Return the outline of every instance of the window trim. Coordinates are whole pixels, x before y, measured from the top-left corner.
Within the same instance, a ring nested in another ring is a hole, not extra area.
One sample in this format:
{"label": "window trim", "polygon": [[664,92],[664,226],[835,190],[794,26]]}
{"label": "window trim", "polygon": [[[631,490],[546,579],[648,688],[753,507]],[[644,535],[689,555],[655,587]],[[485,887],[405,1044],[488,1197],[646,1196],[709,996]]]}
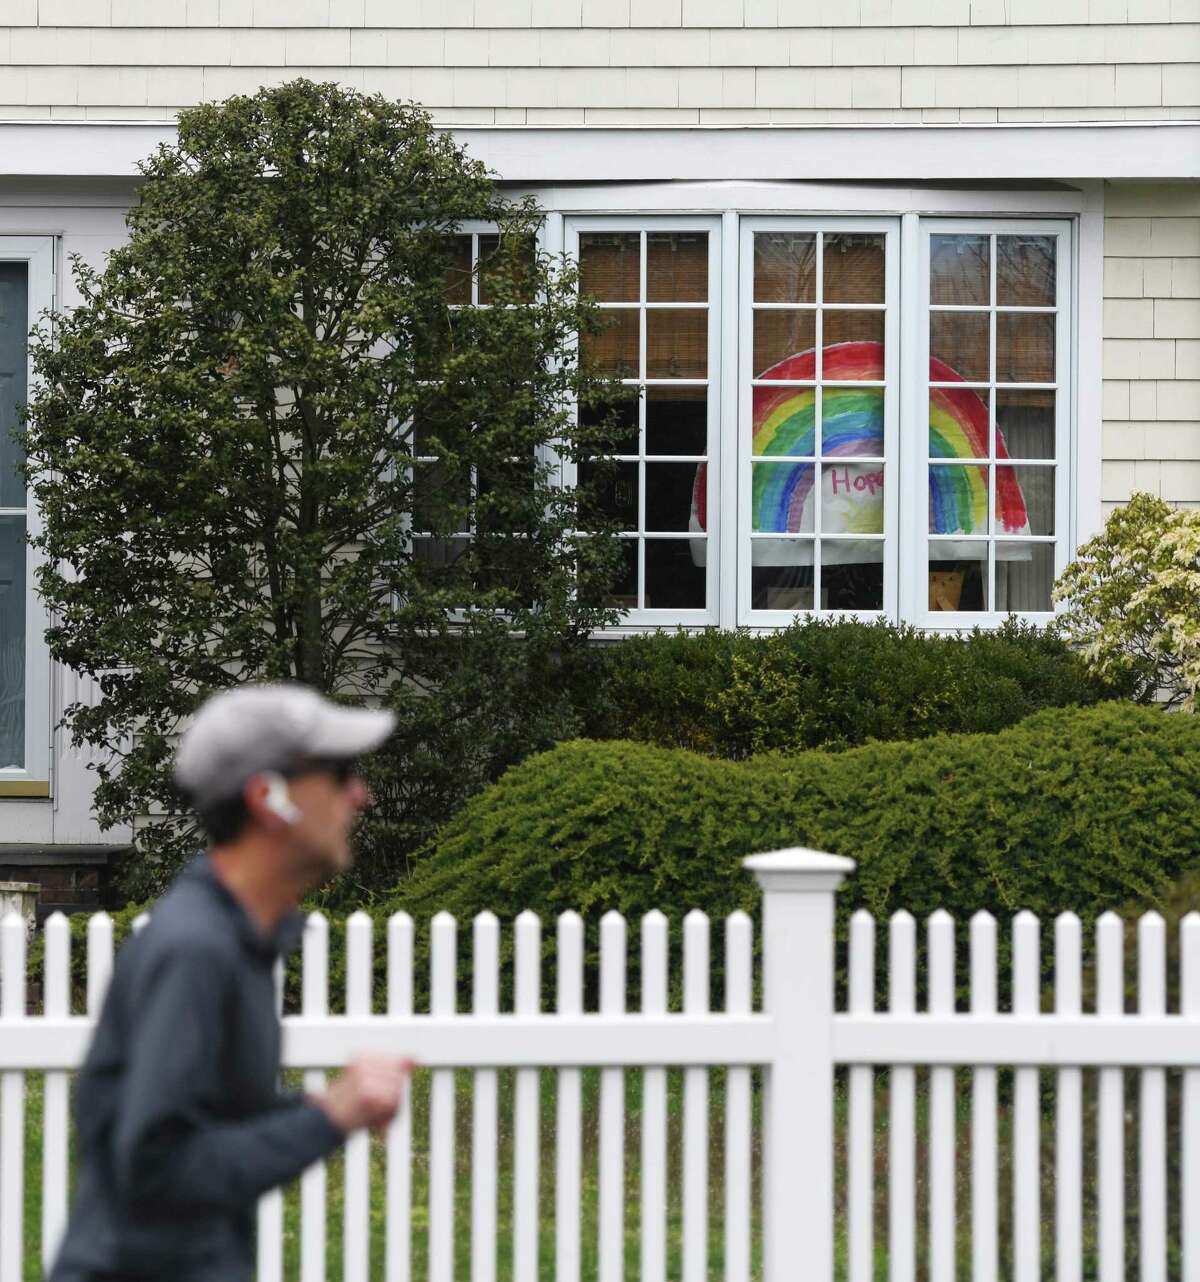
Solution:
{"label": "window trim", "polygon": [[[25,763],[22,769],[0,768],[0,798],[49,798],[51,794],[53,717],[51,693],[51,663],[45,633],[50,623],[49,613],[36,589],[36,575],[44,560],[41,554],[26,546],[25,713]],[[26,263],[28,270],[28,304],[27,329],[31,329],[43,312],[55,304],[54,237],[0,236],[0,261]],[[33,500],[27,497],[25,512],[27,533],[34,537],[42,532],[41,514]],[[35,385],[32,355],[27,349],[27,395],[32,395]]]}

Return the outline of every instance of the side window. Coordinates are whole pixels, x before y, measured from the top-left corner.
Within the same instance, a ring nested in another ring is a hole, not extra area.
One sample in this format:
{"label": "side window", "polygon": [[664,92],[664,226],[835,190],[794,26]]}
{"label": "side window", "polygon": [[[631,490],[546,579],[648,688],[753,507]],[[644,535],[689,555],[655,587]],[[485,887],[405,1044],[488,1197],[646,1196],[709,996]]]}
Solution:
{"label": "side window", "polygon": [[1005,224],[943,227],[935,223],[926,231],[926,272],[928,356],[922,400],[928,409],[925,565],[929,617],[948,612],[966,615],[1050,612],[1053,582],[1062,562],[1062,526],[1067,494],[1065,468],[1068,350],[1065,231],[1034,226],[1005,230]]}
{"label": "side window", "polygon": [[632,622],[714,622],[718,579],[715,498],[720,322],[716,228],[700,220],[595,223],[582,219],[573,229],[582,292],[596,300],[609,323],[603,332],[586,342],[580,358],[594,370],[639,389],[639,399],[624,406],[626,432],[618,450],[616,468],[600,499],[606,515],[620,523],[624,561],[612,598]]}

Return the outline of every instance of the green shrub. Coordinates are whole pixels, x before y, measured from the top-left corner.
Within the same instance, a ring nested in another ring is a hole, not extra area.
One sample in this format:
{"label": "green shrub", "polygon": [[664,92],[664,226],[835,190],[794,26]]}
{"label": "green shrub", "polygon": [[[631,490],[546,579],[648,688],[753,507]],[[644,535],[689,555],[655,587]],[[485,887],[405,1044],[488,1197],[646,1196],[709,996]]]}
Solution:
{"label": "green shrub", "polygon": [[[422,950],[427,947],[427,919],[440,909],[452,912],[466,932],[472,916],[487,907],[507,920],[526,908],[542,915],[548,943],[556,914],[574,908],[593,920],[613,908],[632,920],[657,907],[671,916],[677,944],[680,919],[694,907],[719,920],[735,909],[756,910],[760,895],[740,861],[752,852],[799,845],[852,856],[859,866],[838,896],[838,938],[844,943],[848,914],[863,905],[879,917],[905,907],[921,921],[939,906],[955,915],[964,942],[969,915],[984,908],[1001,919],[1001,955],[1006,955],[1007,921],[1025,907],[1044,919],[1071,908],[1090,925],[1098,913],[1133,900],[1153,905],[1186,870],[1200,868],[1200,728],[1194,719],[1122,702],[1086,709],[1046,710],[996,735],[938,735],[919,742],[872,744],[839,753],[762,754],[740,763],[717,761],[688,752],[627,743],[572,742],[525,762],[463,808],[442,832],[418,871],[384,910],[405,909],[418,920]],[[588,972],[595,979],[595,931],[588,938]]]}
{"label": "green shrub", "polygon": [[1090,674],[1082,661],[1055,632],[1009,621],[999,629],[943,638],[903,626],[811,619],[774,634],[754,635],[744,632],[662,633],[628,640],[606,651],[603,684],[588,730],[589,738],[623,738],[736,759],[771,749],[844,748],[873,740],[907,740],[945,732],[992,732],[1007,727],[1045,707],[1085,705],[1132,692],[1130,680],[1114,683]]}

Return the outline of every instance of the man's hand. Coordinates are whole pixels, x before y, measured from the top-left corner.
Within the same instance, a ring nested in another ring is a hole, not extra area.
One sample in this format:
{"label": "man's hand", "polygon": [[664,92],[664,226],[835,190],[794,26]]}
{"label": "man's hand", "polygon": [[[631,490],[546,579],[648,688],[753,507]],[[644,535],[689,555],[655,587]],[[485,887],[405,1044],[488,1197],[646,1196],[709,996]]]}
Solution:
{"label": "man's hand", "polygon": [[380,1127],[390,1122],[401,1106],[405,1083],[413,1067],[412,1061],[391,1056],[364,1054],[355,1057],[327,1090],[313,1099],[338,1129],[347,1134],[362,1127]]}

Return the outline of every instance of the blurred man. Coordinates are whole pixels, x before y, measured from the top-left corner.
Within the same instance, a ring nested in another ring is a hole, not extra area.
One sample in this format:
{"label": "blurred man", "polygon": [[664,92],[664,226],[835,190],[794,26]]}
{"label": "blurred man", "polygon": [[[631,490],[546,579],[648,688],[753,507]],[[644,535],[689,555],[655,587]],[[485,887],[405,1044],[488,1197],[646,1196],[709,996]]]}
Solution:
{"label": "blurred man", "polygon": [[305,892],[351,865],[350,832],[369,795],[355,768],[355,758],[380,746],[393,729],[392,713],[343,708],[300,686],[245,686],[219,694],[203,706],[179,745],[175,777],[209,833],[212,847],[193,861],[156,905],[148,926],[122,949],[75,1098],[80,1165],[75,1204],[51,1282],[248,1282],[254,1271],[256,1206],[259,1195],[294,1178],[360,1127],[386,1124],[400,1107],[408,1063],[378,1055],[357,1057],[325,1092],[312,1098],[279,1094],[280,1040],[273,975],[275,963],[297,944],[303,925],[297,907]]}

